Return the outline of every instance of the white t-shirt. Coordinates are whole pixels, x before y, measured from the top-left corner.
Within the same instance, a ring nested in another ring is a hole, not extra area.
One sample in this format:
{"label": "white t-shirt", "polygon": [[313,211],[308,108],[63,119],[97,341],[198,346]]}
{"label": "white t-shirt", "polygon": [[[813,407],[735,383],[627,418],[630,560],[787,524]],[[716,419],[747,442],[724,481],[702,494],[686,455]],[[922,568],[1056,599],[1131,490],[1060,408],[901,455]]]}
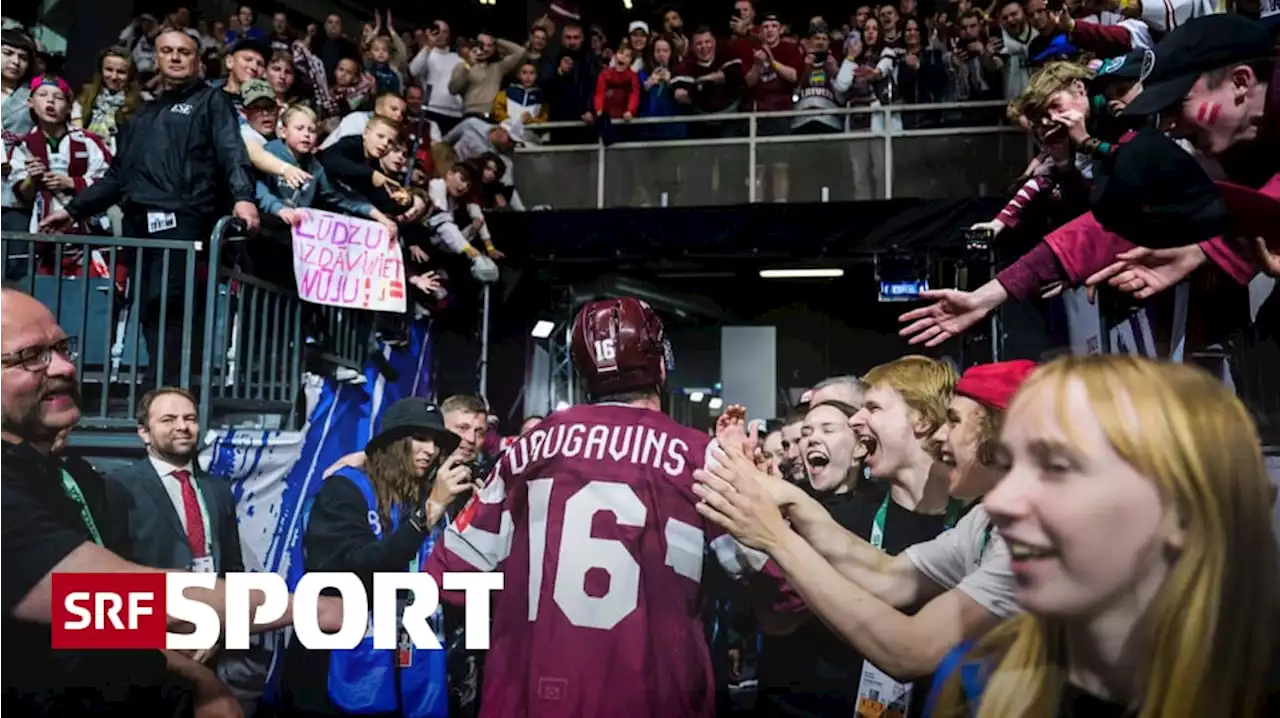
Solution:
{"label": "white t-shirt", "polygon": [[1029,56],[1029,43],[1038,36],[1034,29],[1028,28],[1028,35],[1024,41],[1010,34],[1005,29],[1001,30],[1004,49],[1002,53],[1005,59],[1005,64],[1003,72],[1004,86],[1004,98],[1011,100],[1019,96],[1029,83],[1031,74]]}
{"label": "white t-shirt", "polygon": [[[320,146],[320,150],[328,149],[342,138],[355,135],[362,135],[374,113],[370,111],[357,111],[345,115],[333,132],[327,136]],[[442,137],[438,126],[432,120],[425,120],[432,142],[440,142]]]}
{"label": "white t-shirt", "polygon": [[246,143],[252,144],[263,148],[269,140],[255,129],[251,126],[247,124],[243,124],[240,128],[241,134]]}
{"label": "white t-shirt", "polygon": [[410,71],[419,81],[422,86],[430,88],[430,94],[427,99],[427,104],[430,111],[451,117],[461,117],[463,108],[463,100],[461,96],[449,93],[448,85],[453,69],[463,61],[457,53],[445,49],[434,48],[420,52],[410,62]]}
{"label": "white t-shirt", "polygon": [[907,548],[904,553],[917,570],[946,590],[957,588],[995,616],[1004,620],[1020,611],[1014,600],[1014,578],[1010,568],[1010,557],[1008,547],[995,531],[989,530],[990,520],[984,508],[979,505],[970,510],[955,526],[930,541]]}
{"label": "white t-shirt", "polygon": [[325,150],[337,143],[342,138],[354,135],[362,135],[373,113],[372,111],[358,111],[350,113],[343,117],[338,126],[326,138],[320,146],[319,150]]}

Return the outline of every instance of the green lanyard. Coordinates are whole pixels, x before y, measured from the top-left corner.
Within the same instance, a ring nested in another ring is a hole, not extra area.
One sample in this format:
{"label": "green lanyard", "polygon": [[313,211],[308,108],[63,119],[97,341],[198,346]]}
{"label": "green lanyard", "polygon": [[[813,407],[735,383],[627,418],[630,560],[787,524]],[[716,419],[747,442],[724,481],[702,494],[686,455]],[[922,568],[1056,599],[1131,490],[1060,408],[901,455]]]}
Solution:
{"label": "green lanyard", "polygon": [[994,528],[994,523],[988,523],[983,532],[981,538],[978,555],[978,563],[980,564],[990,541]]}
{"label": "green lanyard", "polygon": [[[871,545],[878,549],[883,549],[884,530],[887,514],[887,510],[890,500],[890,493],[886,494],[874,517],[870,540]],[[954,527],[956,523],[963,505],[961,501],[953,499],[947,505],[944,530]]]}
{"label": "green lanyard", "polygon": [[104,546],[102,538],[80,488],[74,479],[64,470],[60,470],[63,487],[66,495],[79,505],[82,520],[91,535],[94,542],[100,546]]}

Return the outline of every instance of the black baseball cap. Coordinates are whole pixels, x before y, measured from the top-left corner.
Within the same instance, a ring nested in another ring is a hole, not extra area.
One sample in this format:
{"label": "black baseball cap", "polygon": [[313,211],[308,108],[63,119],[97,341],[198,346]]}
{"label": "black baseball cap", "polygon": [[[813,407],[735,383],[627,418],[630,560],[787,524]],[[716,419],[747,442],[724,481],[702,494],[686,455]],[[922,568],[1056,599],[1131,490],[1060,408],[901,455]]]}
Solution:
{"label": "black baseball cap", "polygon": [[244,51],[250,51],[259,54],[263,59],[264,64],[269,63],[273,53],[272,45],[264,40],[250,37],[242,37],[232,46],[230,54],[234,54]]}
{"label": "black baseball cap", "polygon": [[1223,13],[1191,19],[1165,36],[1154,48],[1155,60],[1151,72],[1144,78],[1142,91],[1121,114],[1129,116],[1149,115],[1161,112],[1183,100],[1201,74],[1235,64],[1247,63],[1273,56],[1274,51],[1269,31],[1258,22],[1235,13]]}
{"label": "black baseball cap", "polygon": [[1140,130],[1117,148],[1111,168],[1095,180],[1090,199],[1093,215],[1104,227],[1137,245],[1152,248],[1178,247],[1197,243],[1228,233],[1229,223],[1227,208],[1221,192],[1195,158],[1158,129],[1148,127]]}
{"label": "black baseball cap", "polygon": [[1095,82],[1105,82],[1111,80],[1141,80],[1153,71],[1155,60],[1155,53],[1149,49],[1138,49],[1123,55],[1110,58],[1102,62],[1096,73]]}

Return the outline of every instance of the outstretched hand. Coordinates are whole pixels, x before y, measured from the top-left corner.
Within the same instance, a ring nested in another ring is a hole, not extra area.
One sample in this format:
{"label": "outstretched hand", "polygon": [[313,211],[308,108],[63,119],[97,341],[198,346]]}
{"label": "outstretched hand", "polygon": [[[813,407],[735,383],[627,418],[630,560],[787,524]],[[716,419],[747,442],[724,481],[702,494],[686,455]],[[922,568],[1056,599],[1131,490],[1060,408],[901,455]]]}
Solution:
{"label": "outstretched hand", "polygon": [[929,347],[938,346],[949,339],[962,333],[981,321],[1007,298],[1007,293],[999,283],[994,281],[973,292],[968,292],[951,289],[929,290],[920,293],[920,298],[928,300],[936,300],[934,304],[904,313],[898,318],[901,323],[911,322],[899,332],[900,336],[908,337],[910,344],[924,343]]}
{"label": "outstretched hand", "polygon": [[1155,250],[1138,246],[1117,254],[1115,262],[1084,280],[1090,302],[1095,300],[1097,286],[1104,282],[1121,291],[1133,294],[1136,299],[1146,299],[1177,284],[1207,260],[1206,255],[1196,244],[1183,247]]}

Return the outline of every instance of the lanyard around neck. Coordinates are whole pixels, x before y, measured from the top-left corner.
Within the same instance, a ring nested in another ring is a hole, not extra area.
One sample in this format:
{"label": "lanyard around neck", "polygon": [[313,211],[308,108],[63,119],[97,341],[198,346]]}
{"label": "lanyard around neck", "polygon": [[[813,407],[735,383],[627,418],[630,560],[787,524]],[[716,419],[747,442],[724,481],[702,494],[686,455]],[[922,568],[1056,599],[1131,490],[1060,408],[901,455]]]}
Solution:
{"label": "lanyard around neck", "polygon": [[65,469],[60,469],[62,484],[66,495],[79,505],[81,517],[94,542],[100,546],[104,546],[102,538],[82,492],[78,484]]}
{"label": "lanyard around neck", "polygon": [[[888,507],[891,500],[890,493],[886,494],[874,517],[870,539],[870,543],[877,549],[883,549],[884,533]],[[944,524],[944,530],[954,527],[958,519],[962,504],[959,500],[953,499],[948,502],[946,513],[946,518]]]}

